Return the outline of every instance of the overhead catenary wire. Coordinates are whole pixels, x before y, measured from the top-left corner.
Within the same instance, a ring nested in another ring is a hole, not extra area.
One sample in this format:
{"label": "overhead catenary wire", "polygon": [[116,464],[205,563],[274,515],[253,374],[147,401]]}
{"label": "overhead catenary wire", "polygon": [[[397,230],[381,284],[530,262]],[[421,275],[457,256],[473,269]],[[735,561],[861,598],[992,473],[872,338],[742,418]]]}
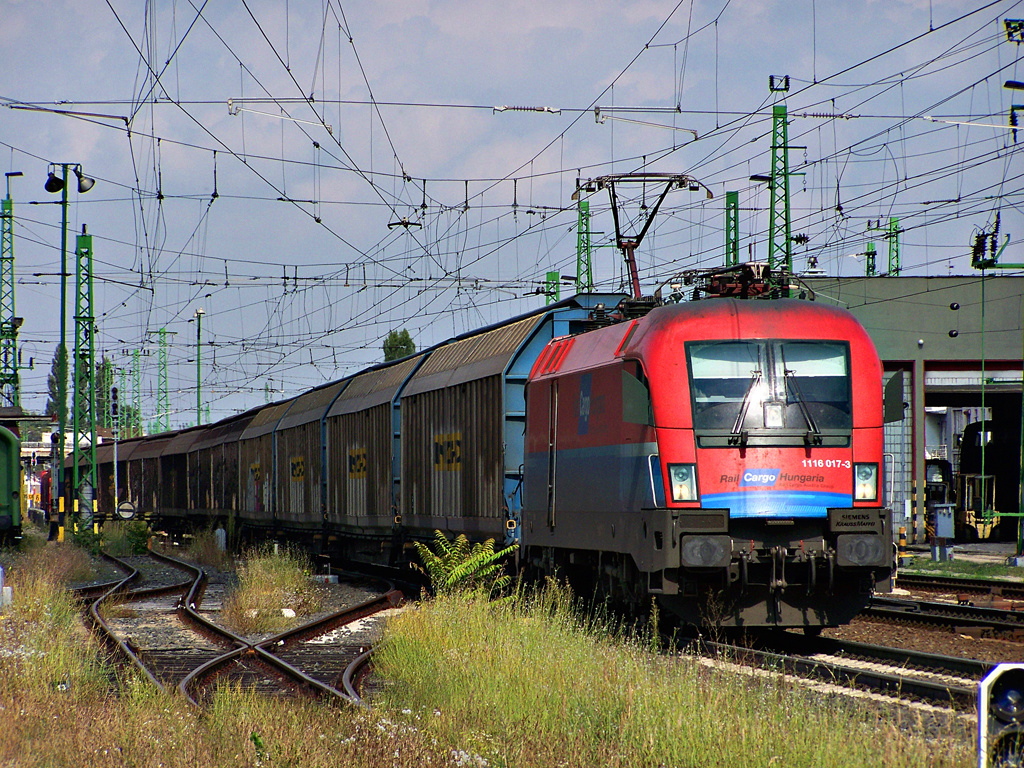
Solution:
{"label": "overhead catenary wire", "polygon": [[[445,200],[444,195],[435,195],[441,187],[433,186],[425,221],[431,233],[431,239],[424,240],[427,250],[421,261],[433,263],[438,268],[433,277],[441,281],[452,279],[452,274],[464,274],[468,263],[482,264],[490,256],[511,244],[530,241],[530,247],[524,250],[522,266],[529,278],[537,279],[542,276],[541,261],[548,258],[550,243],[545,243],[544,238],[559,231],[562,235],[570,229],[557,223],[559,219],[568,219],[573,210],[559,205],[546,214],[553,220],[542,225],[532,225],[522,232],[514,231],[511,239],[508,228],[490,244],[478,237],[471,237],[474,232],[478,234],[488,227],[496,229],[513,214],[508,205],[497,204],[496,199],[502,194],[491,195],[488,191],[504,183],[518,179],[540,179],[564,176],[563,160],[551,167],[530,169],[527,165],[510,174],[498,174],[490,180],[482,181],[455,178],[448,180],[456,185],[471,186],[471,195],[466,195],[465,200],[474,210],[473,222],[463,220],[455,207],[463,201]],[[935,163],[923,173],[920,168],[898,174],[893,178],[888,175],[878,184],[851,183],[843,180],[845,219],[851,222],[864,221],[868,199],[872,207],[886,205],[893,211],[912,216],[915,210],[914,201],[908,199],[916,190],[928,190],[928,184],[954,175],[959,170],[965,173],[985,162],[1002,164],[1007,167],[998,175],[1002,191],[1012,190],[1012,180],[1017,176],[1009,170],[1009,156],[1004,152],[1001,156],[996,149],[978,155],[988,138],[978,139],[973,134],[962,137],[958,144],[960,155],[959,167],[951,167],[947,164]],[[895,153],[904,164],[919,159],[940,155],[940,150],[930,148],[917,137],[939,136],[943,135],[930,132],[915,133],[905,121],[918,115],[908,115],[905,108],[897,117],[899,124],[895,129],[890,119],[870,140],[861,139],[860,143],[853,143],[840,135],[831,153],[822,153],[821,157],[811,157],[804,167],[808,169],[820,168],[827,163],[843,162],[848,169],[855,169],[860,162],[870,167],[872,153],[887,153],[891,150],[879,150],[886,138],[892,138],[897,127],[902,136],[900,142],[908,151]],[[710,183],[721,185],[742,181],[747,175],[727,170],[739,171],[754,155],[752,150],[764,151],[762,147],[746,147],[743,143],[748,135],[740,132],[766,123],[770,116],[761,109],[749,112],[738,112],[702,138],[696,150],[704,151],[726,138],[726,131],[735,130],[734,138],[721,144],[718,152],[708,152],[701,168],[712,169]],[[161,270],[147,277],[150,286],[159,285],[187,284],[187,275],[179,275],[177,261],[185,257],[193,258],[197,269],[204,273],[207,279],[212,279],[211,273],[215,271],[219,274],[227,260],[201,253],[203,249],[189,244],[189,237],[194,238],[197,230],[209,219],[197,212],[195,222],[188,224],[194,233],[182,232],[170,250],[171,256],[161,262]],[[418,265],[421,260],[411,255],[409,233],[404,231],[392,237],[382,236],[375,244],[359,243],[360,247],[380,263],[376,266],[392,265],[401,271],[411,265]],[[671,217],[665,219],[665,226],[660,226],[657,234],[661,254],[650,265],[651,270],[668,261],[663,254],[669,253],[673,244],[686,242],[686,238],[679,232],[673,233],[674,219],[699,221],[708,209],[698,204],[695,210],[689,201],[683,200],[667,210]],[[967,186],[955,196],[958,202],[941,204],[934,208],[938,214],[929,216],[927,226],[952,219],[956,213],[942,213],[955,207],[961,213],[983,211],[986,205],[992,205],[992,200],[984,200],[979,185]],[[289,293],[287,301],[282,302],[281,295],[272,298],[288,311],[286,304],[292,302],[293,307],[299,307],[299,302],[307,300],[309,292],[339,282],[339,272],[328,261],[319,262],[326,273],[320,280],[300,276],[296,282],[299,287]],[[394,170],[376,167],[369,177],[373,180],[371,186],[381,188],[389,204],[394,207],[403,197],[401,177],[405,174],[404,165],[400,164]],[[377,304],[365,303],[353,316],[367,323],[379,323],[386,327],[390,321],[386,303],[402,295],[400,288],[397,292],[382,296]],[[954,50],[960,51],[951,58],[944,59],[933,67],[933,71],[967,60],[975,54],[984,55],[995,48],[994,43],[975,40]],[[699,234],[695,234],[691,248],[694,258],[704,260],[715,258],[714,227],[718,225],[706,219],[699,229],[708,233],[702,242]],[[815,76],[811,85],[843,91],[843,112],[853,111],[848,104],[854,89],[823,76]],[[152,186],[146,191],[149,181],[137,172],[135,188],[139,190],[138,199],[147,203],[154,200]],[[645,150],[653,162],[672,162],[675,147],[666,147],[660,151]],[[433,299],[434,305],[455,306],[460,300],[458,291],[451,297],[444,296],[438,282],[438,295]],[[474,296],[471,311],[478,318],[491,307],[500,306],[497,302],[480,301]],[[802,223],[824,232],[823,223],[816,221],[798,205],[795,209],[798,217],[804,216]],[[281,167],[296,168],[309,167],[298,165],[294,157],[282,156],[277,158],[266,158],[267,162],[280,163]],[[320,210],[345,203],[317,194],[312,197]],[[841,243],[840,237],[855,240],[852,231],[842,232],[836,228],[824,243]],[[264,196],[267,201],[294,207],[298,204],[288,199],[278,201],[276,197],[288,198],[287,194],[273,195],[277,188],[272,188],[271,194]],[[258,195],[246,194],[239,195],[223,194],[221,198],[225,203],[232,201],[241,202],[259,197]],[[316,314],[304,312],[295,314],[296,319],[292,324],[300,320],[309,328]],[[927,225],[909,220],[904,226],[908,237]],[[387,103],[370,99],[364,102],[379,112],[380,125],[384,125],[384,119],[379,110]],[[385,290],[392,285],[383,279],[383,273],[369,281]],[[352,200],[353,208],[371,210],[371,204],[364,200]],[[570,263],[568,252],[564,251],[552,260],[564,264]],[[394,275],[396,286],[404,283],[407,290],[417,284]],[[185,196],[164,193],[164,206],[170,200],[187,200]],[[321,172],[330,175],[336,172],[331,166],[333,158],[326,161]],[[643,163],[639,156],[625,161],[621,156],[614,158],[615,162]],[[243,151],[244,160],[253,168],[255,155]],[[560,156],[568,128],[558,134]],[[225,150],[214,142],[202,150],[208,152]],[[299,337],[288,332],[286,322],[280,338],[290,339]],[[863,95],[866,104],[878,95],[866,90]],[[160,312],[171,313],[178,311],[172,305],[160,307]],[[154,108],[164,108],[164,101],[154,99],[150,106]],[[309,99],[296,99],[291,103],[311,105]],[[139,227],[148,232],[149,225],[145,219],[141,219]],[[200,13],[196,13],[194,19],[190,13],[191,27],[196,26]],[[906,80],[927,76],[927,71],[919,75],[910,73]],[[353,258],[367,264],[375,263],[372,259],[359,257]],[[285,67],[292,66],[285,46]],[[169,146],[174,137],[158,137]],[[325,316],[331,314],[331,308],[324,306],[321,314]],[[267,279],[254,272],[255,283]],[[941,30],[949,24],[940,24],[929,31]],[[488,202],[486,206],[480,200],[486,191]],[[250,289],[242,289],[232,283],[231,292]],[[329,99],[317,98],[321,105],[329,103]],[[838,122],[832,118],[831,127],[837,130]],[[383,200],[375,204],[383,208],[388,206]],[[435,180],[430,180],[421,186],[435,185]],[[244,270],[239,270],[238,280],[243,280]],[[343,173],[347,170],[339,163],[338,171]],[[597,171],[602,165],[598,163],[590,167]],[[90,199],[87,204],[92,206],[100,204]],[[277,97],[268,103],[276,103],[284,97]],[[970,14],[961,14],[955,21],[963,19]],[[208,196],[201,202],[208,208]],[[524,214],[521,208],[517,214],[521,220]],[[998,110],[988,108],[988,112],[998,114]],[[920,151],[914,151],[911,146],[921,146]],[[870,119],[867,113],[857,119]],[[308,280],[308,291],[301,284]],[[864,235],[858,231],[855,236],[862,239]],[[814,107],[809,102],[807,108],[810,112]],[[718,16],[713,26],[717,32]],[[581,110],[578,115],[585,115],[588,110]],[[143,132],[136,126],[136,136]],[[165,247],[155,242],[151,247]],[[751,231],[750,236],[756,237],[759,233]],[[454,105],[455,109],[464,109],[462,105]],[[316,302],[310,302],[306,307],[313,307]],[[314,332],[307,334],[311,337],[317,332],[314,325]],[[174,105],[168,105],[170,109],[180,109]],[[443,184],[444,180],[437,179],[436,184]],[[340,327],[333,323],[324,327]],[[649,48],[655,48],[659,43],[655,42]],[[719,113],[715,113],[715,121],[719,120]],[[168,48],[177,49],[173,42]],[[689,13],[695,14],[692,4]],[[262,183],[257,173],[257,183]],[[1008,7],[1004,2],[999,8]],[[192,294],[184,294],[184,300]],[[285,350],[289,355],[293,354],[291,350]],[[308,208],[313,211],[313,202]],[[330,3],[324,6],[330,10]],[[192,7],[199,11],[197,4]],[[994,3],[985,8],[995,7]],[[339,110],[342,102],[338,99]],[[958,110],[945,110],[952,113]],[[251,307],[257,304],[244,304]],[[902,80],[892,79],[894,83]]]}

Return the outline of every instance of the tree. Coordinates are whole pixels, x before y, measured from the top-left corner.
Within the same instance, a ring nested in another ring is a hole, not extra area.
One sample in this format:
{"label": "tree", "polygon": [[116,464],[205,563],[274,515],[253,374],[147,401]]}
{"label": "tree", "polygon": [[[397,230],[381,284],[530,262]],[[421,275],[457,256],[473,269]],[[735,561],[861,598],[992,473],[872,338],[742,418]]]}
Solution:
{"label": "tree", "polygon": [[404,328],[400,331],[391,331],[386,338],[383,345],[384,355],[385,362],[400,359],[416,353],[416,347],[408,331]]}
{"label": "tree", "polygon": [[36,422],[20,422],[21,440],[24,442],[43,442],[43,426]]}
{"label": "tree", "polygon": [[114,383],[114,368],[113,361],[104,356],[96,365],[96,410],[97,426],[112,428],[113,422],[110,404],[110,393]]}
{"label": "tree", "polygon": [[61,370],[67,371],[67,354],[66,349],[58,345],[55,352],[51,366],[51,372],[47,378],[48,398],[45,408],[45,415],[50,417],[57,416],[59,421],[67,422],[67,411],[66,388],[64,401],[60,402],[60,393],[58,384]]}
{"label": "tree", "polygon": [[141,420],[132,406],[125,403],[122,398],[119,408],[120,415],[119,422],[119,435],[121,439],[140,436],[142,435],[141,425]]}

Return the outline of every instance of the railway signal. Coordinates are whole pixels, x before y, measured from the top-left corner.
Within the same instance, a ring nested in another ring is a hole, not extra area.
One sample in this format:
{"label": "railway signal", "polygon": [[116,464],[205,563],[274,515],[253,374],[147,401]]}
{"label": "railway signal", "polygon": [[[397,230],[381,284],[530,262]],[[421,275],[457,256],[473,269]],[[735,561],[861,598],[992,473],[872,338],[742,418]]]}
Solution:
{"label": "railway signal", "polygon": [[1024,664],[999,664],[981,681],[979,688],[979,768],[1007,768],[1024,764]]}

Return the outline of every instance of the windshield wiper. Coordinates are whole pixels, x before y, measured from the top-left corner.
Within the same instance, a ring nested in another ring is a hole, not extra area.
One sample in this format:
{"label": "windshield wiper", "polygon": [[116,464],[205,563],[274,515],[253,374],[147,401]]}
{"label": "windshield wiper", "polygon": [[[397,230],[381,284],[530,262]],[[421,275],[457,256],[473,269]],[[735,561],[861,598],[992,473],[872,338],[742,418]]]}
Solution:
{"label": "windshield wiper", "polygon": [[745,421],[754,389],[762,380],[762,373],[760,367],[752,373],[751,380],[747,388],[742,401],[740,409],[731,431],[732,436],[728,437],[728,445],[746,445],[748,438],[748,430],[743,430],[742,426]]}
{"label": "windshield wiper", "polygon": [[808,426],[808,430],[803,438],[806,445],[821,445],[823,441],[820,430],[816,424],[806,404],[794,371],[786,367],[784,355],[780,353],[782,358],[784,374],[787,383],[791,383],[796,396],[796,401],[801,413],[805,419]]}

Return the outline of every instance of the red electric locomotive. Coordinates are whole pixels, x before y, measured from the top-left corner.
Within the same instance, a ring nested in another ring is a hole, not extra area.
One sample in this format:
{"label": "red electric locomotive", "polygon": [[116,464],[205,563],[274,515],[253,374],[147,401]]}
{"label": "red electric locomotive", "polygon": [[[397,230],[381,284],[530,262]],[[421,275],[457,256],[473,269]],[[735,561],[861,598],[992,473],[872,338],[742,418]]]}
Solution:
{"label": "red electric locomotive", "polygon": [[521,544],[526,566],[565,574],[583,590],[596,588],[615,599],[644,607],[654,594],[663,608],[692,623],[753,627],[803,627],[810,631],[847,622],[864,607],[873,591],[888,591],[893,563],[891,513],[881,504],[883,447],[881,367],[875,348],[862,326],[846,311],[803,300],[742,300],[724,298],[658,306],[643,316],[552,341],[536,361],[528,385]]}

